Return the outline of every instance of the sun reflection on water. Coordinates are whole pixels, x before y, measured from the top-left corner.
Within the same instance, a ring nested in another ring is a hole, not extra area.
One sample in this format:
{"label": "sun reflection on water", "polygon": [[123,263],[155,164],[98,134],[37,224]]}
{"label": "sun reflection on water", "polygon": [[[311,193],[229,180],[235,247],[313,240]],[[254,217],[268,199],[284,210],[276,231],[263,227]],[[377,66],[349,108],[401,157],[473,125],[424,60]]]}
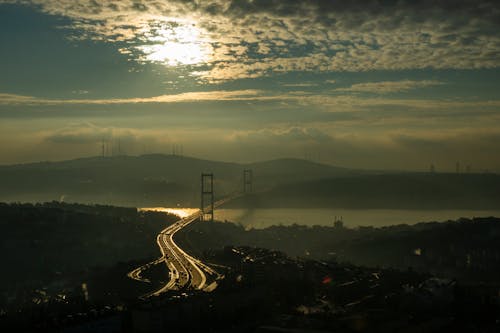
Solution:
{"label": "sun reflection on water", "polygon": [[140,208],[139,211],[148,211],[163,212],[176,215],[181,218],[183,218],[191,215],[196,213],[199,209],[195,208],[176,208],[156,207],[152,207],[148,208]]}

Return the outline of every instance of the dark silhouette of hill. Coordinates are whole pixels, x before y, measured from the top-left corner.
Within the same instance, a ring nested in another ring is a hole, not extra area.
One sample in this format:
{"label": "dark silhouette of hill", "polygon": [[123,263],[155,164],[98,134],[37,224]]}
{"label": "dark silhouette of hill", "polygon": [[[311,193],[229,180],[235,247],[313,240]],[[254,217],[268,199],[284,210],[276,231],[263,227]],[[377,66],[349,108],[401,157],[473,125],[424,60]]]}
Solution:
{"label": "dark silhouette of hill", "polygon": [[500,219],[493,217],[477,217],[473,219],[462,218],[456,221],[430,222],[423,222],[413,225],[402,224],[378,228],[372,227],[346,228],[342,226],[333,227],[317,225],[310,227],[304,225],[274,226],[263,229],[246,229],[240,225],[219,222],[211,223],[198,222],[188,226],[176,239],[179,245],[199,257],[207,253],[231,244],[237,246],[254,246],[260,248],[272,248],[292,256],[327,260],[331,259],[369,267],[378,267],[395,268],[405,270],[410,267],[419,271],[471,282],[497,282],[500,277]]}
{"label": "dark silhouette of hill", "polygon": [[197,207],[199,203],[200,173],[211,172],[215,175],[215,196],[219,197],[242,189],[242,175],[244,169],[253,169],[255,194],[230,203],[234,207],[312,207],[422,209],[491,209],[500,207],[500,176],[493,174],[397,173],[389,173],[341,168],[299,159],[282,159],[246,164],[213,161],[181,156],[151,154],[138,156],[93,157],[57,162],[45,162],[6,166],[0,166],[0,200],[9,202],[20,201],[42,202],[51,200],[88,203],[101,203],[128,206],[186,206]]}
{"label": "dark silhouette of hill", "polygon": [[19,285],[32,283],[40,287],[42,283],[50,283],[56,276],[68,276],[97,266],[108,267],[120,261],[137,260],[156,257],[158,250],[155,240],[158,231],[177,220],[176,216],[155,212],[146,212],[131,208],[96,205],[69,204],[53,202],[41,204],[10,204],[0,203],[0,227],[2,231],[0,238],[1,260],[10,273],[0,275],[0,291],[8,290],[15,282]]}
{"label": "dark silhouette of hill", "polygon": [[205,160],[181,156],[152,154],[139,156],[94,157],[57,162],[44,162],[6,166],[0,166],[0,200],[9,202],[18,201],[28,201],[35,202],[55,200],[89,203],[102,203],[131,206],[172,205],[199,206],[199,191],[200,173],[211,172],[215,175],[216,197],[234,191],[241,190],[243,169],[250,168],[254,171],[255,180],[254,189],[259,190],[271,188],[275,185],[298,181],[305,181],[327,177],[336,177],[357,174],[362,172],[296,159],[284,159],[248,164],[240,164]]}
{"label": "dark silhouette of hill", "polygon": [[400,173],[396,174],[362,174],[353,176],[321,179],[279,185],[268,191],[232,202],[232,206],[244,206],[251,203],[252,207],[325,207],[350,208],[427,209],[493,209],[500,208],[500,175],[492,174],[442,174],[420,173]]}
{"label": "dark silhouette of hill", "polygon": [[293,183],[298,182],[312,180],[316,180],[327,177],[340,177],[355,176],[375,172],[364,170],[343,168],[314,162],[306,160],[288,158],[286,159],[279,159],[249,164],[245,167],[252,169],[255,175],[254,181],[258,189],[266,188],[266,184],[272,185]]}

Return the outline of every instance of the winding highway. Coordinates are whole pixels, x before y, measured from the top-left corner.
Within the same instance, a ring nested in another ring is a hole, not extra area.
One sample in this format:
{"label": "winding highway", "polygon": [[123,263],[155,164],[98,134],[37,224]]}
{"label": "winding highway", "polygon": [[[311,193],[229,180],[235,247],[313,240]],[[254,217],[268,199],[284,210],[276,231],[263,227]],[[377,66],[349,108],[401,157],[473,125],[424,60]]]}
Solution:
{"label": "winding highway", "polygon": [[[202,213],[199,209],[198,211],[186,217],[182,218],[161,231],[157,236],[156,240],[162,256],[154,261],[137,268],[127,274],[131,278],[138,281],[147,282],[151,281],[142,277],[142,272],[150,268],[154,265],[164,262],[169,270],[169,280],[162,288],[151,292],[140,298],[148,298],[152,296],[157,296],[169,290],[203,290],[209,292],[213,290],[217,287],[217,281],[225,277],[199,260],[191,256],[184,251],[175,243],[173,238],[176,233],[188,225],[200,218]],[[236,194],[214,202],[214,209],[241,195]]]}

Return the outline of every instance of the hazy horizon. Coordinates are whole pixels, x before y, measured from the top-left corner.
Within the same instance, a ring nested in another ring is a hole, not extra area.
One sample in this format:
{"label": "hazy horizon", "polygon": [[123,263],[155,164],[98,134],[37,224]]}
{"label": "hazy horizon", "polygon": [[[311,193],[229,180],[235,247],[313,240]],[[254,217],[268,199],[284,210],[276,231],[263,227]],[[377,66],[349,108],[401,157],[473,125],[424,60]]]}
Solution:
{"label": "hazy horizon", "polygon": [[[422,172],[426,173],[430,172],[429,166],[423,166],[423,168],[408,169],[396,168],[374,169],[359,167],[355,167],[348,165],[335,164],[334,162],[325,161],[320,158],[316,159],[314,157],[310,158],[306,156],[302,157],[298,156],[283,156],[266,159],[248,160],[214,159],[210,159],[209,157],[197,156],[186,154],[162,152],[149,152],[151,153],[137,154],[104,155],[97,155],[79,156],[66,158],[47,160],[29,160],[21,162],[9,163],[0,163],[0,166],[10,166],[43,163],[55,163],[78,160],[85,159],[114,158],[127,157],[139,158],[141,157],[158,155],[159,156],[172,156],[184,158],[190,158],[202,160],[226,163],[243,164],[241,165],[255,164],[283,160],[300,160],[308,162],[347,169],[387,172]],[[467,166],[461,166],[459,173],[465,174],[468,173],[484,173],[495,174],[500,173],[500,170],[484,169],[478,170],[466,169]],[[457,173],[456,162],[446,166],[448,168],[439,169],[434,165],[433,173]]]}

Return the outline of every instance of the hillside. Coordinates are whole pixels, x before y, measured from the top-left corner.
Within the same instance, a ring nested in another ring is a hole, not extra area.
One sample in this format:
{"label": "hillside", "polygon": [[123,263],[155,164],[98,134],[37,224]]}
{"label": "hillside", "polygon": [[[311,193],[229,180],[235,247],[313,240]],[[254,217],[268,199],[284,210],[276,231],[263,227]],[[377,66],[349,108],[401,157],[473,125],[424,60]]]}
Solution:
{"label": "hillside", "polygon": [[205,172],[214,173],[216,198],[241,189],[243,169],[251,169],[253,173],[255,194],[231,203],[232,207],[318,207],[414,209],[489,209],[500,208],[500,176],[493,174],[386,173],[341,168],[299,159],[283,159],[247,164],[212,161],[180,156],[154,154],[138,156],[92,157],[58,162],[44,162],[0,167],[0,201],[13,202],[18,201],[29,202],[58,201],[111,204],[126,206],[184,206],[197,207],[199,203],[200,173]]}
{"label": "hillside", "polygon": [[480,282],[488,281],[496,283],[500,277],[500,250],[498,246],[500,239],[500,219],[491,217],[469,219],[460,219],[456,221],[424,222],[413,225],[401,224],[379,228],[373,227],[347,228],[340,226],[335,227],[321,226],[308,227],[304,225],[274,226],[263,229],[246,229],[242,226],[231,223],[195,223],[187,227],[184,233],[176,237],[179,244],[199,256],[231,244],[235,246],[253,246],[259,248],[270,248],[282,251],[293,257],[313,258],[319,260],[334,260],[370,267],[389,267],[405,270],[411,267],[422,272],[430,272],[443,277]]}
{"label": "hillside", "polygon": [[15,282],[19,285],[31,283],[39,287],[44,283],[49,283],[58,277],[64,279],[79,272],[86,271],[96,266],[109,267],[119,262],[134,260],[143,260],[157,256],[158,251],[155,240],[158,231],[177,220],[176,216],[161,213],[137,211],[137,209],[106,206],[70,204],[52,202],[41,204],[8,204],[0,203],[0,225],[2,232],[0,239],[0,259],[9,272],[0,276],[0,291],[4,292],[12,287]]}
{"label": "hillside", "polygon": [[392,209],[495,209],[500,208],[500,175],[492,174],[441,174],[419,173],[399,173],[397,174],[370,174],[314,180],[279,185],[274,188],[231,203],[232,207],[319,207],[365,209],[383,208]]}
{"label": "hillside", "polygon": [[297,159],[275,160],[249,164],[242,164],[212,161],[180,156],[154,154],[138,156],[92,157],[58,162],[45,162],[6,166],[0,166],[0,201],[22,201],[39,202],[51,200],[88,203],[101,203],[130,206],[172,205],[199,206],[199,191],[200,173],[209,172],[214,173],[216,197],[226,193],[241,190],[243,169],[250,168],[254,171],[254,189],[259,190],[271,188],[278,184],[354,174],[361,172]]}

